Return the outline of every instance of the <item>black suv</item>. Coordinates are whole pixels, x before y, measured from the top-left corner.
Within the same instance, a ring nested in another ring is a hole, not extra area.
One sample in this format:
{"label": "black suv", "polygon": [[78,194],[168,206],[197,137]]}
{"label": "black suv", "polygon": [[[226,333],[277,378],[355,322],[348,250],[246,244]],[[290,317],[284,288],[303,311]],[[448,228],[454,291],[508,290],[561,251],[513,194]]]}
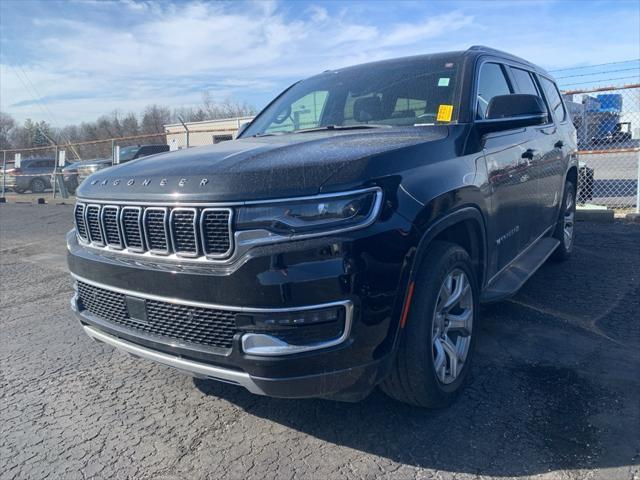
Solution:
{"label": "black suv", "polygon": [[378,385],[393,398],[423,407],[450,403],[469,375],[478,328],[479,303],[497,301],[514,293],[550,256],[562,261],[571,254],[577,177],[576,135],[556,85],[548,73],[524,60],[483,46],[467,50],[383,61],[326,72],[294,84],[275,99],[232,141],[140,159],[90,176],[79,188],[75,216],[76,228],[68,234],[68,259],[76,292],[71,304],[88,336],[133,354],[181,369],[193,375],[241,385],[255,393],[281,397],[320,397],[356,401]]}

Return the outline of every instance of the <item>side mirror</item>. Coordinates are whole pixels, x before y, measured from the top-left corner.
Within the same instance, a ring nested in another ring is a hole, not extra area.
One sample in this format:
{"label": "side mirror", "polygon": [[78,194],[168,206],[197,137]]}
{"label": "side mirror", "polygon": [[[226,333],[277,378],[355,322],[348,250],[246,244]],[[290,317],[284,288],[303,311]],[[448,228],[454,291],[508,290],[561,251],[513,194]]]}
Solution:
{"label": "side mirror", "polygon": [[250,124],[252,122],[243,122],[239,127],[236,133],[235,138],[238,138],[247,128]]}
{"label": "side mirror", "polygon": [[545,105],[542,99],[538,95],[520,94],[513,94],[496,96],[491,99],[487,107],[485,119],[476,121],[476,125],[482,134],[544,124],[548,122],[548,113]]}

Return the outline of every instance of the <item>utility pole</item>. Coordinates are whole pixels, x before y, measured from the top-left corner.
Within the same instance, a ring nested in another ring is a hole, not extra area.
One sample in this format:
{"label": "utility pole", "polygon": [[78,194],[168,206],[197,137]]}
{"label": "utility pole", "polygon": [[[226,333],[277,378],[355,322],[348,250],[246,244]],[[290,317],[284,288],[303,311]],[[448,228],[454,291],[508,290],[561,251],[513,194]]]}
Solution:
{"label": "utility pole", "polygon": [[182,117],[182,116],[179,115],[178,118],[182,125],[185,130],[186,134],[186,148],[188,149],[190,146],[190,132],[185,122]]}

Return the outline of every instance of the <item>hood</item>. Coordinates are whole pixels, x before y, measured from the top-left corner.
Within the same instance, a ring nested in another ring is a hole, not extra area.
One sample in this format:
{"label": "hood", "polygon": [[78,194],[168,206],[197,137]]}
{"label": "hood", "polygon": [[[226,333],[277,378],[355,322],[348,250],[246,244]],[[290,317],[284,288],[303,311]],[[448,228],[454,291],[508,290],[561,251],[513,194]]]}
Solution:
{"label": "hood", "polygon": [[168,196],[173,201],[240,201],[317,194],[327,180],[353,162],[366,160],[373,161],[381,154],[445,138],[448,132],[447,127],[435,126],[351,131],[326,131],[248,138],[224,142],[214,145],[164,153],[138,159],[93,174],[79,187],[78,196],[88,199],[146,201],[167,201]]}

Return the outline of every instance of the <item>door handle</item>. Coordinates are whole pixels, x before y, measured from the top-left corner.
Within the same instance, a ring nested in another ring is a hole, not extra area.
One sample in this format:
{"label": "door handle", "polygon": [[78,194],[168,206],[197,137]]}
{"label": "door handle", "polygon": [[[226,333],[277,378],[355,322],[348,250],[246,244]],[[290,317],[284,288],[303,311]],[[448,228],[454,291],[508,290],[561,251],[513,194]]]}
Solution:
{"label": "door handle", "polygon": [[536,154],[536,150],[534,149],[528,149],[520,156],[524,159],[533,160],[533,159]]}
{"label": "door handle", "polygon": [[561,140],[558,140],[554,145],[554,147],[559,149],[564,147],[564,142]]}

